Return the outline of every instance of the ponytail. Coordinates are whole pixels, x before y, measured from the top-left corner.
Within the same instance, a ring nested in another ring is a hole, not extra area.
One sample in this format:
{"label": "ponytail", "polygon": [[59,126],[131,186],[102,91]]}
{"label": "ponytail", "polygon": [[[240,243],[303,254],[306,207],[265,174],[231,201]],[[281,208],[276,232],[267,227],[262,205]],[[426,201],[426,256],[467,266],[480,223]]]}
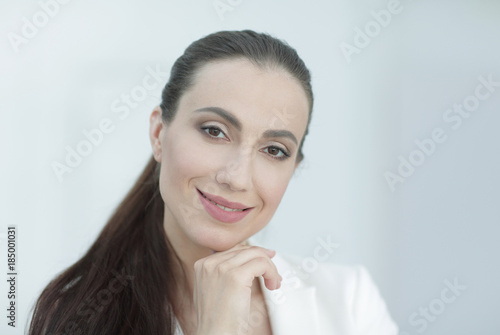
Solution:
{"label": "ponytail", "polygon": [[29,331],[30,335],[122,334],[153,335],[174,334],[174,325],[175,319],[172,305],[175,283],[175,279],[171,271],[171,262],[176,259],[173,251],[170,247],[163,226],[163,212],[164,204],[159,192],[159,165],[152,156],[140,177],[113,214],[95,242],[88,251],[80,260],[49,283],[42,293],[35,305]]}

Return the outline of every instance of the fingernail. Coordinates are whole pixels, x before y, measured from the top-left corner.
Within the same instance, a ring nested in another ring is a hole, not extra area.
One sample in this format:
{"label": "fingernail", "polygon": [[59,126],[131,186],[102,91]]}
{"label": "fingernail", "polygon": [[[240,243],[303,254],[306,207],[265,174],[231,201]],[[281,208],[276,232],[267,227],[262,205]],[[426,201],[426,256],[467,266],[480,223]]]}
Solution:
{"label": "fingernail", "polygon": [[275,254],[277,252],[274,250],[270,249],[266,249],[266,252],[271,256]]}

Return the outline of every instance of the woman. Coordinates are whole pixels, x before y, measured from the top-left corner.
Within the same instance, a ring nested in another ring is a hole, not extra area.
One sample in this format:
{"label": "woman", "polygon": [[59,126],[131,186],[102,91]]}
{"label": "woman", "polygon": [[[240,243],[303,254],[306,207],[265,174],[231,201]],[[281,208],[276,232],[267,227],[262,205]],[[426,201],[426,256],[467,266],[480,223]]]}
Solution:
{"label": "woman", "polygon": [[247,30],[214,33],[192,43],[172,67],[170,78],[163,91],[161,105],[155,108],[150,117],[150,137],[153,155],[139,179],[120,205],[86,255],[49,284],[36,303],[29,334],[285,334],[396,334],[397,330],[365,268],[322,265],[307,278],[299,278],[291,272],[295,261],[291,258],[277,255],[274,251],[251,245],[247,240],[267,225],[277,208],[295,170],[303,158],[302,147],[311,117],[313,102],[309,71],[292,47],[268,35]]}

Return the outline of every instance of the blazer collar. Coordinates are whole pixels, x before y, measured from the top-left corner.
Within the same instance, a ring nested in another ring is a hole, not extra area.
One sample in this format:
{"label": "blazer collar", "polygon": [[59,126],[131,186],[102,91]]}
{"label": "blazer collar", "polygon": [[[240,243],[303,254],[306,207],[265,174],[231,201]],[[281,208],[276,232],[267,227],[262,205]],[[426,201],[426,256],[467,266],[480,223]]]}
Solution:
{"label": "blazer collar", "polygon": [[317,296],[316,287],[307,283],[297,275],[297,267],[277,254],[273,259],[273,261],[283,279],[280,289],[270,291],[265,287],[263,278],[259,277],[267,308],[272,329],[275,335],[285,334],[289,335],[294,334],[320,334],[318,315]]}

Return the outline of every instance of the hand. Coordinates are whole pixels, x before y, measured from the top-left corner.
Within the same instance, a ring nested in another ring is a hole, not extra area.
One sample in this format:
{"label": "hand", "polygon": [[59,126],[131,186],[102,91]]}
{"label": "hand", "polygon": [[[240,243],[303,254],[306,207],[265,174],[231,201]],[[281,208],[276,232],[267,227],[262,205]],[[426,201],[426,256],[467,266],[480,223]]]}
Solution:
{"label": "hand", "polygon": [[279,274],[271,258],[275,256],[275,251],[255,246],[238,245],[226,251],[215,253],[199,260],[194,265],[195,278],[194,293],[194,301],[197,317],[197,335],[207,335],[236,334],[242,324],[248,324],[249,319],[252,288],[253,280],[257,277],[263,276],[266,288],[273,290],[280,287],[282,278]]}

